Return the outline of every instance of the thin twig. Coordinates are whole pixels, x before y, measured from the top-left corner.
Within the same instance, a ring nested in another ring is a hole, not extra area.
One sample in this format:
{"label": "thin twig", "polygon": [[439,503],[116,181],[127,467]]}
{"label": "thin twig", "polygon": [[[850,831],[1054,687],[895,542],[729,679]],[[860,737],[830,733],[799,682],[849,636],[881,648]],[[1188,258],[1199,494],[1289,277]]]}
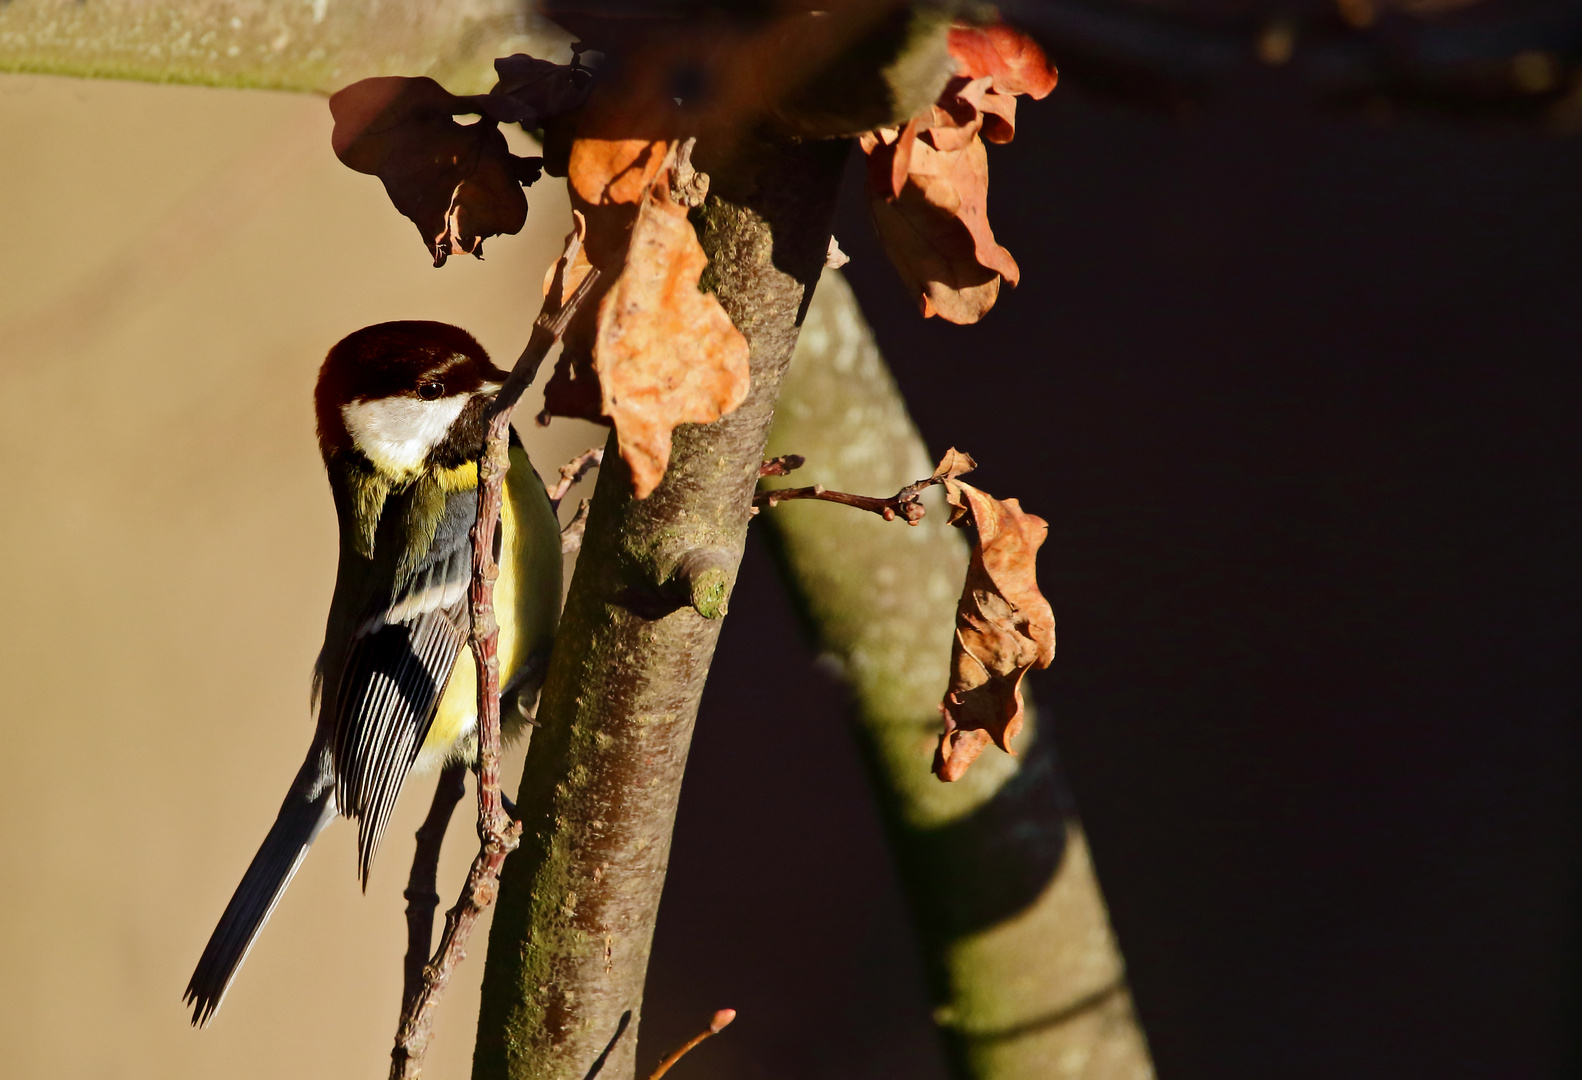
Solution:
{"label": "thin twig", "polygon": [[[917,525],[926,514],[920,499],[922,492],[932,485],[944,482],[943,478],[936,476],[917,481],[903,488],[893,496],[884,499],[829,490],[818,484],[801,488],[777,489],[759,493],[754,498],[753,506],[772,508],[781,502],[802,499],[812,499],[843,504],[872,512],[891,522],[899,516],[911,525]],[[783,475],[777,472],[766,475]]]}
{"label": "thin twig", "polygon": [[665,1058],[651,1075],[648,1080],[658,1080],[685,1055],[703,1041],[722,1030],[736,1018],[736,1009],[721,1009],[714,1014],[707,1029],[692,1038]]}
{"label": "thin twig", "polygon": [[593,469],[601,466],[604,452],[603,448],[592,448],[584,452],[560,468],[558,482],[547,491],[552,508],[557,510],[571,487],[578,483]]}
{"label": "thin twig", "polygon": [[465,793],[466,765],[458,763],[447,767],[441,772],[429,812],[416,833],[416,846],[408,885],[403,895],[407,901],[408,945],[404,963],[403,1006],[414,1000],[421,986],[424,967],[429,959],[432,940],[433,917],[440,901],[436,881],[438,864],[444,837],[455,808]]}
{"label": "thin twig", "polygon": [[590,509],[589,500],[583,499],[572,517],[561,530],[561,550],[563,555],[578,552],[582,544]]}
{"label": "thin twig", "polygon": [[[470,645],[476,663],[478,691],[478,829],[480,845],[459,899],[447,913],[439,948],[423,970],[420,985],[403,1008],[392,1053],[391,1080],[416,1080],[432,1031],[434,1006],[465,953],[465,944],[479,916],[495,900],[499,871],[507,855],[518,846],[521,826],[505,812],[499,788],[500,756],[500,691],[497,624],[493,603],[493,588],[499,572],[492,543],[500,521],[504,480],[509,467],[508,437],[511,412],[580,305],[596,287],[600,272],[592,268],[573,293],[557,309],[540,311],[527,346],[492,403],[488,433],[479,461],[478,512],[471,534],[473,564],[469,600],[471,619]],[[575,251],[569,251],[564,263],[571,265]]]}

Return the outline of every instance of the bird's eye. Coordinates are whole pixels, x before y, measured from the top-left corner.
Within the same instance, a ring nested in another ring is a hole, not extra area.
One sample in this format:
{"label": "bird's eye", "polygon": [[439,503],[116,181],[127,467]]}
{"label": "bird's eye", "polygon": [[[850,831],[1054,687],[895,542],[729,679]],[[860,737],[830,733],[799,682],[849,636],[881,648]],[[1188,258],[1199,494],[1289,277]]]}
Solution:
{"label": "bird's eye", "polygon": [[430,401],[435,400],[442,396],[444,392],[443,384],[435,381],[430,381],[424,383],[419,386],[418,391],[419,396],[424,400]]}

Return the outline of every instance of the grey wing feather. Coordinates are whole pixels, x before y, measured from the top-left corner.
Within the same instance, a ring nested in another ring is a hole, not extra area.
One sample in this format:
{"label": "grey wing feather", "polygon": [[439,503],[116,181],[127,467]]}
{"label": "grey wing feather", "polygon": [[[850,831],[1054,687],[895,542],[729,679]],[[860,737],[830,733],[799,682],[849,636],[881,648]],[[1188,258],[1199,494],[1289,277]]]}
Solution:
{"label": "grey wing feather", "polygon": [[324,707],[333,709],[333,751],[340,812],[358,820],[359,875],[366,888],[369,871],[405,779],[422,746],[441,695],[468,635],[467,591],[471,572],[470,530],[477,511],[474,491],[451,493],[431,546],[403,587],[371,596],[358,614],[336,678],[334,699]]}

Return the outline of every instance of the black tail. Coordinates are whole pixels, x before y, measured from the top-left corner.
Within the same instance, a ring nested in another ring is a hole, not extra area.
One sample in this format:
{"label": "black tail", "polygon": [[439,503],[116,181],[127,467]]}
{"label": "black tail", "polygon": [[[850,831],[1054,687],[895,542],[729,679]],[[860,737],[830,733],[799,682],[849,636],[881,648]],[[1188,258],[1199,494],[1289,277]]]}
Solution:
{"label": "black tail", "polygon": [[193,1024],[205,1026],[222,1002],[229,985],[261,929],[270,916],[315,837],[336,813],[332,786],[311,782],[319,771],[312,756],[280,809],[276,820],[233,895],[207,945],[184,994],[184,1001],[193,1006]]}

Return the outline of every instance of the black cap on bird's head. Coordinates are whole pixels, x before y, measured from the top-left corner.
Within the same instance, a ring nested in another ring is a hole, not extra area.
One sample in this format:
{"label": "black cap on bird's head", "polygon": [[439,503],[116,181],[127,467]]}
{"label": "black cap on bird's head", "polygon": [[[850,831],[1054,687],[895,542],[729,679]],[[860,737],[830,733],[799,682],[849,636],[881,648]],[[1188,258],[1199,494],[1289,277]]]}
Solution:
{"label": "black cap on bird's head", "polygon": [[507,374],[494,366],[483,348],[468,332],[447,324],[428,321],[397,321],[365,327],[347,336],[331,349],[321,369],[315,395],[319,441],[325,457],[354,447],[383,471],[399,474],[416,470],[473,398],[495,393]]}

